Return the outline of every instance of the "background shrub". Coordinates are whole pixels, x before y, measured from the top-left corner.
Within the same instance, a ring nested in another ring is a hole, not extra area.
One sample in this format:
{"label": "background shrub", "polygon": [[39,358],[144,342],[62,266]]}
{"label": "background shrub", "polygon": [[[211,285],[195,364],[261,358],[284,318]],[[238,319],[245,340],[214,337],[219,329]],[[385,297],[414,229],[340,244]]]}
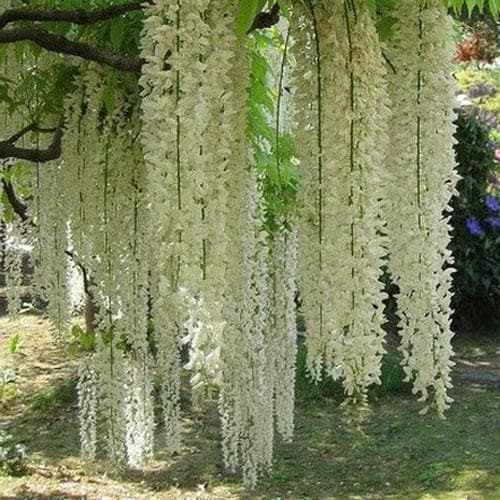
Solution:
{"label": "background shrub", "polygon": [[494,145],[490,139],[488,127],[482,122],[473,108],[460,111],[457,123],[457,143],[455,147],[459,173],[462,178],[458,184],[459,194],[451,201],[454,209],[452,218],[453,232],[452,247],[457,271],[454,277],[455,296],[454,305],[456,311],[455,318],[459,328],[471,328],[482,327],[500,322],[500,204],[497,165],[494,159]]}

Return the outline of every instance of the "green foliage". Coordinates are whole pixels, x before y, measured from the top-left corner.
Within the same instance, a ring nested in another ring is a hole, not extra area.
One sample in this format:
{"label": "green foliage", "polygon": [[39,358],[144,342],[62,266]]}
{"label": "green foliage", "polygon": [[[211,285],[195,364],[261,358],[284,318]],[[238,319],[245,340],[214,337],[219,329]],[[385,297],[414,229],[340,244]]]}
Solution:
{"label": "green foliage", "polygon": [[26,462],[27,450],[24,446],[15,442],[13,437],[3,431],[0,431],[0,476],[5,475],[9,476],[10,475],[15,476],[23,474],[26,469]]}
{"label": "green foliage", "polygon": [[[496,69],[474,69],[468,68],[457,72],[457,79],[459,87],[462,91],[468,94],[474,105],[481,109],[483,109],[492,114],[497,119],[497,126],[500,121],[500,72]],[[495,141],[495,130],[490,128],[490,137]],[[477,91],[483,89],[482,93]],[[500,143],[500,139],[496,142]]]}
{"label": "green foliage", "polygon": [[8,344],[8,350],[10,354],[15,355],[22,354],[22,353],[24,349],[25,345],[24,341],[21,336],[20,333],[16,333],[10,337]]}
{"label": "green foliage", "polygon": [[95,332],[89,332],[83,329],[78,325],[73,325],[70,331],[70,341],[68,347],[68,355],[76,357],[85,353],[93,352],[95,348],[96,343],[96,339]]}
{"label": "green foliage", "polygon": [[495,71],[491,71],[483,69],[480,70],[467,68],[457,72],[457,82],[460,89],[465,92],[468,92],[474,87],[481,84],[488,85],[493,85],[497,84],[498,77]]}
{"label": "green foliage", "polygon": [[[486,221],[491,215],[491,211],[486,204],[486,197],[494,194],[491,183],[496,173],[496,165],[493,160],[493,153],[488,135],[488,129],[471,113],[460,113],[457,123],[458,127],[456,136],[458,141],[455,148],[457,156],[458,172],[462,178],[458,184],[459,195],[451,202],[454,209],[452,218],[453,236],[451,247],[455,257],[455,266],[457,270],[454,280],[455,293],[454,304],[459,319],[477,325],[500,319],[500,232],[489,226]],[[479,222],[484,232],[483,236],[471,234],[466,223],[472,218]]]}
{"label": "green foliage", "polygon": [[296,363],[296,398],[298,403],[309,405],[320,404],[323,399],[332,399],[336,401],[341,402],[343,398],[343,390],[341,382],[333,380],[325,374],[320,381],[316,382],[311,381],[307,371],[306,363],[307,357],[307,352],[305,344],[301,342],[298,347]]}
{"label": "green foliage", "polygon": [[7,405],[10,400],[14,399],[17,393],[14,385],[17,379],[16,372],[10,368],[0,367],[0,405],[3,406]]}
{"label": "green foliage", "polygon": [[[286,218],[295,208],[298,179],[294,162],[295,154],[295,145],[293,137],[280,121],[280,116],[284,102],[284,94],[288,92],[283,77],[284,65],[288,57],[287,45],[288,41],[277,28],[266,32],[254,32],[248,41],[248,54],[250,59],[251,73],[248,125],[248,131],[256,167],[263,181],[267,215],[267,228],[272,232],[276,226],[276,220],[282,216]],[[278,72],[274,71],[269,62],[271,58],[279,59]]]}
{"label": "green foliage", "polygon": [[445,0],[446,5],[453,9],[456,13],[460,13],[462,9],[466,8],[469,16],[473,13],[474,9],[478,9],[481,13],[485,12],[486,7],[494,17],[497,17],[500,12],[500,0]]}
{"label": "green foliage", "polygon": [[405,381],[405,374],[401,364],[401,356],[395,352],[388,352],[383,359],[381,367],[381,377],[382,383],[379,385],[373,386],[369,392],[370,397],[379,398],[399,394],[411,394],[411,384]]}
{"label": "green foliage", "polygon": [[240,2],[240,7],[236,19],[236,32],[239,37],[243,38],[250,28],[256,16],[261,10],[263,6],[266,2],[261,0],[246,0]]}
{"label": "green foliage", "polygon": [[51,389],[36,396],[31,403],[30,408],[33,412],[41,416],[50,416],[55,414],[62,409],[66,408],[76,403],[77,396],[76,383],[76,379],[63,382]]}
{"label": "green foliage", "polygon": [[[335,381],[325,373],[320,382],[312,382],[308,375],[306,365],[307,354],[305,344],[300,343],[297,355],[296,366],[296,397],[298,402],[307,405],[312,405],[321,404],[322,401],[330,399],[340,403],[344,398],[344,393],[341,381]],[[381,379],[382,383],[371,387],[368,394],[370,398],[376,399],[397,394],[411,394],[411,385],[404,381],[405,375],[400,362],[400,354],[393,352],[388,352],[383,358],[381,370]]]}

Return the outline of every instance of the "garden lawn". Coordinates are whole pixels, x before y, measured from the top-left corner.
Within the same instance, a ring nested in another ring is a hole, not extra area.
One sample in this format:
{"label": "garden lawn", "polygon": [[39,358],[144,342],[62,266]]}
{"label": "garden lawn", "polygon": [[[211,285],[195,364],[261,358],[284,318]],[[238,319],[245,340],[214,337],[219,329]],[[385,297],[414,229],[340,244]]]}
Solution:
{"label": "garden lawn", "polygon": [[[327,387],[320,387],[318,401],[308,397],[308,384],[303,380],[300,386],[294,443],[288,444],[278,443],[273,473],[253,493],[242,489],[238,476],[224,473],[219,443],[219,427],[215,406],[211,405],[202,415],[193,414],[186,405],[184,450],[176,457],[159,457],[144,471],[113,472],[109,464],[102,463],[89,467],[83,467],[78,458],[78,427],[74,377],[77,363],[67,361],[51,339],[46,322],[35,316],[23,316],[16,324],[0,318],[0,366],[18,367],[18,380],[4,392],[0,406],[0,426],[28,448],[28,465],[26,475],[19,477],[0,477],[0,497],[47,498],[85,495],[89,498],[200,499],[252,498],[265,499],[403,498],[408,499],[500,499],[500,350],[498,333],[482,339],[478,336],[459,339],[455,387],[452,392],[455,402],[445,421],[431,415],[419,416],[420,403],[400,384],[376,393],[368,410],[361,417],[349,414],[339,406],[339,397]],[[7,348],[9,337],[18,332],[25,343],[21,354],[11,355]]]}

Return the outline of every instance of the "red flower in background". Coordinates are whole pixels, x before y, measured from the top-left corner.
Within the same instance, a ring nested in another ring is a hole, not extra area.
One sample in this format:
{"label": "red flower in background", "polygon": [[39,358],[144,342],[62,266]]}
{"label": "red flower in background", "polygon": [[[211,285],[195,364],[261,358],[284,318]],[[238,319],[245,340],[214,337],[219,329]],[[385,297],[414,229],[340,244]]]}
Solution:
{"label": "red flower in background", "polygon": [[480,61],[478,62],[492,63],[498,55],[498,50],[495,33],[490,26],[484,23],[479,23],[476,26],[469,39],[462,42],[457,45],[457,60],[461,62]]}

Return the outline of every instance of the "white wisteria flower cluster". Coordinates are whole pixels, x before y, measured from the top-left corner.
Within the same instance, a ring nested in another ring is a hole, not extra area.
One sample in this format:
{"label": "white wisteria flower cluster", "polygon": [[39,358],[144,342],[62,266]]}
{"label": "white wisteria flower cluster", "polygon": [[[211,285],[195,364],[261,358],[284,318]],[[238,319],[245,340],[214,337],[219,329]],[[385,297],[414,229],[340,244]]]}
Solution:
{"label": "white wisteria flower cluster", "polygon": [[[272,118],[271,105],[263,115],[277,135],[249,132],[251,73],[248,48],[235,32],[239,2],[207,0],[154,0],[146,3],[141,45],[142,71],[140,79],[89,63],[80,63],[73,92],[65,98],[62,158],[34,169],[31,181],[35,194],[29,206],[30,220],[8,228],[15,243],[33,233],[37,294],[48,301],[47,314],[56,331],[67,332],[75,306],[85,309],[87,331],[71,330],[83,351],[77,384],[82,458],[94,461],[103,451],[116,465],[140,468],[153,456],[157,437],[169,453],[181,451],[181,370],[189,371],[194,409],[216,402],[222,425],[222,454],[225,467],[242,472],[244,483],[252,488],[272,468],[275,431],[287,442],[294,436],[295,363],[297,354],[296,301],[300,297],[306,322],[307,369],[314,380],[326,375],[342,380],[349,400],[364,400],[369,386],[380,382],[384,342],[384,287],[381,278],[387,264],[397,286],[404,370],[416,393],[433,402],[440,415],[448,408],[452,349],[450,324],[452,259],[449,249],[449,203],[457,180],[453,156],[452,28],[440,0],[399,0],[394,37],[384,50],[392,68],[387,71],[374,21],[364,0],[295,1],[290,25],[291,57],[268,57],[274,65],[292,61],[291,68],[280,67],[282,77],[268,85],[289,88],[282,75],[293,73],[291,91]],[[298,210],[277,214],[266,203],[264,180],[258,173],[258,157],[279,148],[280,133],[291,124],[294,128],[300,184]],[[21,256],[14,244],[5,258],[11,313],[20,310]],[[84,289],[79,300],[72,296],[75,278]],[[13,124],[1,123],[6,136]],[[155,408],[162,410],[158,423]]]}
{"label": "white wisteria flower cluster", "polygon": [[270,309],[266,335],[268,344],[267,358],[269,365],[269,372],[267,376],[271,384],[274,400],[274,407],[277,429],[285,441],[292,440],[294,432],[295,376],[295,363],[297,352],[297,333],[295,300],[297,295],[297,231],[294,220],[290,221],[281,220],[279,229],[273,239],[270,250]]}
{"label": "white wisteria flower cluster", "polygon": [[[180,342],[188,346],[189,360],[185,367],[190,369],[194,403],[201,406],[210,388],[218,388],[224,462],[229,469],[242,469],[245,484],[254,486],[260,474],[271,470],[274,432],[273,402],[275,394],[282,433],[290,438],[293,383],[285,389],[283,383],[292,378],[293,360],[273,366],[274,380],[269,379],[270,356],[280,352],[267,328],[270,308],[267,235],[264,230],[264,209],[260,184],[250,166],[252,162],[247,141],[247,105],[250,85],[248,62],[243,44],[234,33],[236,5],[209,9],[209,2],[192,1],[175,4],[158,1],[149,8],[143,42],[143,57],[147,62],[141,81],[143,96],[143,117],[142,138],[148,175],[148,209],[152,216],[151,236],[156,243],[153,274],[157,282],[152,284],[153,320],[158,347],[158,368],[163,391],[168,392],[163,406],[178,409],[179,368],[178,349]],[[174,411],[166,412],[166,426],[174,429],[180,420]],[[288,315],[285,334],[291,336],[291,319]],[[286,373],[288,379],[277,381],[275,377]],[[288,282],[283,293],[289,292],[293,285]],[[289,294],[279,299],[285,304]]]}
{"label": "white wisteria flower cluster", "polygon": [[13,319],[17,318],[22,306],[23,272],[23,257],[30,255],[25,250],[26,236],[27,230],[26,223],[16,218],[6,230],[2,231],[1,237],[4,238],[5,245],[4,262],[5,281],[8,309],[9,316]]}
{"label": "white wisteria flower cluster", "polygon": [[[374,23],[366,8],[359,4],[355,10],[351,2],[317,4],[304,13],[295,27],[297,69],[296,84],[296,121],[298,129],[302,197],[299,265],[307,330],[308,365],[311,376],[319,380],[324,370],[334,378],[342,377],[346,393],[353,397],[364,394],[369,385],[380,382],[381,359],[384,352],[383,303],[385,296],[380,278],[386,247],[383,231],[384,222],[381,201],[384,185],[384,153],[387,137],[388,102],[385,83],[385,71]],[[304,74],[303,54],[307,54],[307,68]]]}
{"label": "white wisteria flower cluster", "polygon": [[136,105],[123,96],[117,96],[117,105],[112,112],[103,113],[106,74],[95,66],[81,67],[82,75],[80,85],[65,104],[67,130],[64,139],[62,160],[37,169],[36,181],[39,188],[32,209],[36,231],[37,288],[48,301],[48,315],[57,330],[66,329],[72,311],[68,293],[70,270],[76,268],[84,277],[86,308],[89,316],[87,337],[94,335],[92,353],[83,358],[78,385],[82,457],[87,460],[94,460],[100,444],[115,463],[139,467],[152,455],[155,423],[154,419],[152,355],[148,337],[148,256],[149,248],[146,244],[145,202],[142,194],[145,188],[144,160],[139,141],[140,115]]}
{"label": "white wisteria flower cluster", "polygon": [[413,382],[414,393],[420,393],[422,401],[431,400],[441,416],[451,401],[446,391],[451,387],[450,372],[452,365],[451,297],[452,255],[448,247],[450,240],[450,200],[455,191],[458,178],[455,168],[453,145],[454,126],[453,39],[453,26],[445,8],[440,0],[422,1],[401,0],[398,4],[399,21],[388,49],[388,56],[397,71],[389,73],[389,84],[392,106],[390,129],[391,142],[388,154],[388,170],[391,177],[386,191],[388,230],[390,241],[390,271],[399,289],[398,304],[404,360],[403,364],[408,380]]}

